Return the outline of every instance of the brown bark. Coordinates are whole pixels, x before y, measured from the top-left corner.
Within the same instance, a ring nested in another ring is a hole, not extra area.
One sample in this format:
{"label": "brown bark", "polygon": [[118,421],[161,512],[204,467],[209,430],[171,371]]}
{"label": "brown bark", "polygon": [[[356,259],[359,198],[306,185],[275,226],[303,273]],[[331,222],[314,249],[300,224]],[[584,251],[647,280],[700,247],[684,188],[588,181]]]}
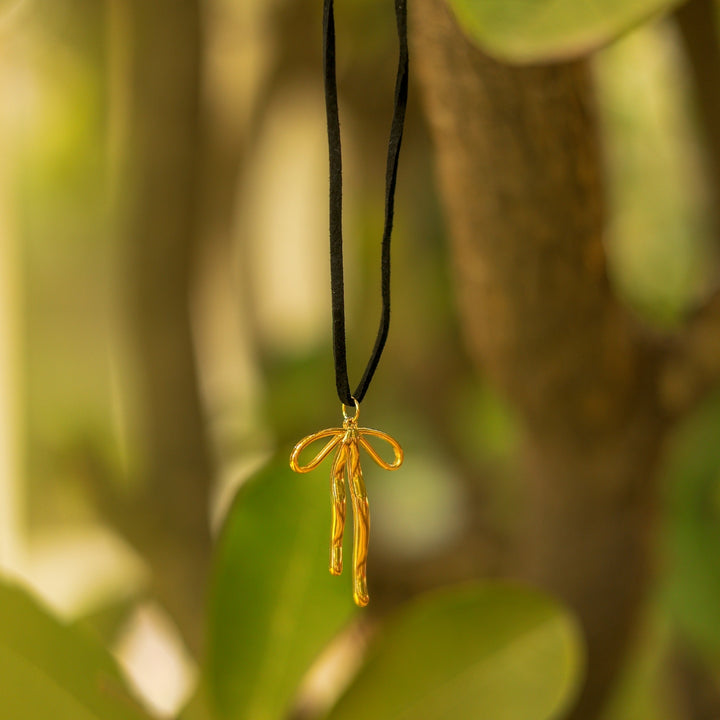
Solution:
{"label": "brown bark", "polygon": [[442,0],[417,0],[413,19],[415,64],[420,76],[436,150],[438,173],[453,245],[456,283],[465,334],[478,365],[518,410],[524,426],[524,483],[527,511],[518,528],[517,555],[507,573],[517,574],[554,592],[575,610],[584,628],[588,646],[588,676],[573,718],[596,718],[621,664],[650,575],[650,543],[655,496],[653,477],[667,420],[659,408],[657,394],[661,352],[637,329],[613,295],[607,279],[602,237],[604,216],[601,160],[591,78],[586,61],[523,68],[503,65],[488,58],[465,38]]}

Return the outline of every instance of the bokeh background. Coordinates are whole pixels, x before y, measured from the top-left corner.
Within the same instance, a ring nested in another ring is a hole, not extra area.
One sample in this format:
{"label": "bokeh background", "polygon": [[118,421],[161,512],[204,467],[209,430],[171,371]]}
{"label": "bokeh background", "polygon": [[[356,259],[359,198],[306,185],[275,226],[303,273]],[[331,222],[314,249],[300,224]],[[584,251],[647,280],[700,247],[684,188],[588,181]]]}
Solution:
{"label": "bokeh background", "polygon": [[[332,366],[327,227],[327,159],[321,77],[319,4],[301,0],[205,0],[199,3],[146,3],[123,0],[1,0],[0,13],[0,563],[4,577],[19,579],[66,621],[88,627],[114,652],[146,704],[171,715],[191,696],[198,674],[206,580],[214,541],[238,486],[275,456],[283,459],[298,438],[339,421]],[[413,83],[399,174],[393,254],[393,319],[387,350],[363,408],[363,419],[400,439],[406,451],[405,469],[388,477],[366,470],[374,517],[370,578],[375,611],[379,616],[423,590],[492,573],[497,548],[513,523],[517,501],[518,424],[513,412],[469,359],[458,315],[451,261],[419,89]],[[592,56],[608,192],[607,254],[611,279],[621,297],[650,328],[671,329],[706,296],[718,277],[707,163],[683,47],[672,16],[644,24]],[[673,720],[681,715],[664,680],[679,655],[709,693],[720,669],[720,441],[720,396],[716,393],[677,427],[664,455],[655,558],[657,574],[623,679],[604,716],[609,720]],[[391,6],[378,0],[346,0],[337,12],[338,66],[344,150],[347,323],[351,380],[359,376],[373,343],[379,316],[379,241],[382,227],[384,166],[397,52]]]}

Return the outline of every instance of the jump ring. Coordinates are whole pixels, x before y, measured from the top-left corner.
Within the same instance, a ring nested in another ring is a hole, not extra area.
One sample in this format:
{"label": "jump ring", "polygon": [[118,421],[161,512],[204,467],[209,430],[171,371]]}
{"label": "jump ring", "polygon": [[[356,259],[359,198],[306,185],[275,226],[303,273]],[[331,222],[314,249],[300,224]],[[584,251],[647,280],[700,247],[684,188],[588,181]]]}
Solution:
{"label": "jump ring", "polygon": [[342,409],[343,417],[345,421],[352,421],[357,422],[358,418],[359,418],[360,408],[359,404],[356,398],[352,397],[353,402],[355,407],[354,415],[350,416],[348,415],[346,410],[349,406],[342,403]]}

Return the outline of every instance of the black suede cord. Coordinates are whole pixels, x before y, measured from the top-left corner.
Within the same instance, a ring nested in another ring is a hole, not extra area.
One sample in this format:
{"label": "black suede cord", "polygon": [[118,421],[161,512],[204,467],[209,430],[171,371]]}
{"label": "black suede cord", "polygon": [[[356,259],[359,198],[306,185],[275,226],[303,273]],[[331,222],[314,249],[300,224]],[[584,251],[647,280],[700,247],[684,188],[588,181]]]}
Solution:
{"label": "black suede cord", "polygon": [[381,252],[381,279],[382,313],[376,341],[366,368],[355,392],[351,393],[348,379],[344,303],[342,216],[342,163],[337,91],[335,52],[335,34],[333,0],[324,0],[323,41],[324,73],[330,173],[329,212],[333,346],[337,392],[341,402],[348,406],[353,406],[353,397],[360,403],[366,393],[377,367],[387,339],[390,321],[390,245],[393,223],[395,187],[408,93],[408,71],[407,12],[406,0],[395,0],[395,6],[399,44],[399,60],[396,81],[393,116],[388,147],[386,174],[385,213]]}

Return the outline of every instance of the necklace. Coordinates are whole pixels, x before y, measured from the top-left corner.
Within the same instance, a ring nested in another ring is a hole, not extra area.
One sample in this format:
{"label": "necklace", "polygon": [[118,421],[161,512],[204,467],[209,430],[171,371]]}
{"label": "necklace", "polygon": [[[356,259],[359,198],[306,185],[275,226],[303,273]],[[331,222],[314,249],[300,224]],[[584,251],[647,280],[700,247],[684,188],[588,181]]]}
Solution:
{"label": "necklace", "polygon": [[[407,101],[408,79],[407,0],[394,0],[399,43],[399,59],[395,89],[394,108],[388,147],[386,174],[385,212],[381,251],[381,285],[382,307],[379,329],[371,355],[355,392],[351,393],[348,377],[345,324],[342,225],[342,160],[336,77],[334,11],[333,0],[324,0],[323,44],[325,95],[330,168],[329,213],[333,350],[337,393],[341,403],[343,418],[342,427],[325,429],[307,436],[295,445],[290,458],[290,467],[296,472],[305,473],[314,469],[334,450],[331,472],[332,518],[330,572],[338,576],[342,571],[342,544],[346,512],[346,479],[349,487],[353,512],[353,596],[356,604],[362,607],[368,605],[367,564],[369,533],[369,506],[360,463],[360,448],[364,449],[381,468],[395,471],[403,462],[403,450],[391,436],[380,431],[358,426],[360,406],[375,373],[388,336],[390,317],[390,245],[393,222],[395,188]],[[331,438],[310,462],[302,464],[298,456],[313,442],[326,438]],[[370,437],[385,441],[393,450],[394,460],[389,463],[382,459],[369,442]]]}

